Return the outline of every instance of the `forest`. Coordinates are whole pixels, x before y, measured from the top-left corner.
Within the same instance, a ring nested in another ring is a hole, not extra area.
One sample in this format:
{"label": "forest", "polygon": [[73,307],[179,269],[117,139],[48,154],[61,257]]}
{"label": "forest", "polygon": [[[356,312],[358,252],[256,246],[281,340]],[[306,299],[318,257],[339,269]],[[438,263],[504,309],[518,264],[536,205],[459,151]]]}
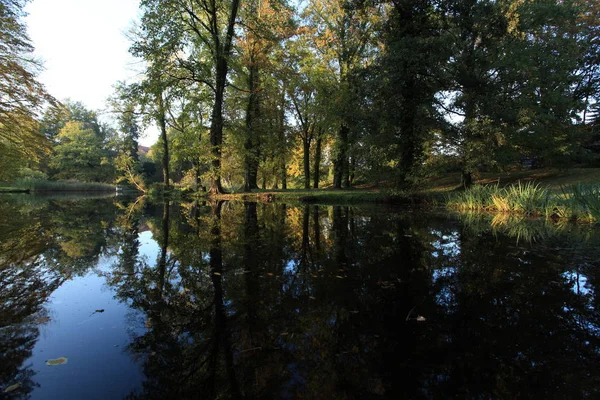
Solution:
{"label": "forest", "polygon": [[[338,188],[382,184],[411,191],[430,177],[458,171],[466,188],[482,172],[538,167],[598,166],[600,150],[600,0],[309,0],[303,3],[280,0],[140,0],[140,19],[128,34],[131,54],[141,62],[137,80],[116,83],[105,110],[91,110],[75,99],[55,99],[37,79],[43,66],[35,58],[24,20],[25,0],[0,0],[0,181],[11,183],[28,180],[126,184],[144,193],[152,188],[217,194],[261,189]],[[138,144],[141,135],[150,129],[159,132],[159,141],[148,149]]]}

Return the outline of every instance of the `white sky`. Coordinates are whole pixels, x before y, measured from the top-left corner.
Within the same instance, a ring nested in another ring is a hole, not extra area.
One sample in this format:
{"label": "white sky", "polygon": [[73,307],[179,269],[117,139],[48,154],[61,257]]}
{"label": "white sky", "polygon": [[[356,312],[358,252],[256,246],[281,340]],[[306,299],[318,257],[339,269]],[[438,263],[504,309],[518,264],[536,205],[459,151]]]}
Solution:
{"label": "white sky", "polygon": [[[127,53],[130,44],[125,35],[138,16],[138,0],[34,0],[24,8],[29,14],[25,20],[29,35],[35,47],[35,55],[43,61],[45,68],[39,79],[53,96],[60,100],[68,98],[75,101],[80,101],[93,110],[101,110],[105,108],[107,98],[113,93],[113,85],[120,80],[129,80],[134,77],[135,60]],[[146,145],[153,143],[156,138],[141,138],[140,143]]]}

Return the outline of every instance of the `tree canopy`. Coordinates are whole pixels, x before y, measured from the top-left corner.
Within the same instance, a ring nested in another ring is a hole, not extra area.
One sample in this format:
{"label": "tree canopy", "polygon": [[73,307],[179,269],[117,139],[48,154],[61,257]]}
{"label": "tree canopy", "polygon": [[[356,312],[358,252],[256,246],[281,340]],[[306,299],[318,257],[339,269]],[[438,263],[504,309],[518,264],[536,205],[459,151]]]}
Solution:
{"label": "tree canopy", "polygon": [[[32,48],[21,20],[24,1],[2,1],[0,144],[4,176],[10,163],[17,170],[25,160],[50,176],[112,181],[117,173],[140,189],[162,177],[162,186],[221,192],[273,187],[351,187],[360,183],[385,183],[404,188],[418,186],[426,176],[445,171],[461,171],[465,187],[482,171],[520,168],[523,159],[535,160],[537,165],[563,167],[596,162],[600,89],[598,1],[460,0],[403,0],[366,2],[343,0],[312,0],[300,5],[280,0],[142,0],[140,22],[132,31],[130,52],[141,61],[140,77],[130,82],[118,82],[110,106],[116,127],[99,122],[98,113],[69,100],[63,109],[50,108],[39,118],[46,106],[56,104],[35,79],[40,66],[31,56]],[[139,133],[154,125],[161,138],[147,156],[138,154]],[[81,163],[94,166],[111,164],[101,175],[75,174]],[[89,148],[91,142],[94,131],[95,162],[67,148]]]}

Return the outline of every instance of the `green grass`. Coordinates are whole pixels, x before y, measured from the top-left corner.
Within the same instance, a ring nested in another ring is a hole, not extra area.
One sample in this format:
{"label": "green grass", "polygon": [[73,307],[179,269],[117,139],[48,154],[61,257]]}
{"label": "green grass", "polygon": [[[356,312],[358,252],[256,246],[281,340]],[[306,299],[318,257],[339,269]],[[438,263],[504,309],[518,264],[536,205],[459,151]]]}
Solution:
{"label": "green grass", "polygon": [[[484,185],[498,185],[502,187],[520,182],[524,183],[533,181],[547,188],[552,191],[560,192],[562,187],[569,186],[574,184],[591,185],[596,185],[600,184],[600,168],[572,168],[565,170],[550,168],[536,169],[498,173],[481,173],[475,177],[475,184]],[[432,178],[426,181],[422,191],[425,194],[445,193],[453,191],[460,187],[460,173],[454,172],[440,177]]]}
{"label": "green grass", "polygon": [[111,184],[99,183],[91,183],[71,181],[64,181],[60,180],[56,181],[52,181],[40,179],[23,179],[18,181],[13,185],[13,189],[28,190],[32,192],[115,192],[115,186]]}
{"label": "green grass", "polygon": [[531,181],[524,183],[520,182],[504,187],[497,185],[476,185],[468,190],[446,194],[446,206],[460,211],[479,212],[487,212],[499,214],[512,214],[530,216],[541,216],[555,220],[566,220],[584,222],[600,222],[600,186],[586,185],[581,184],[562,187],[560,192],[553,191],[546,186]]}

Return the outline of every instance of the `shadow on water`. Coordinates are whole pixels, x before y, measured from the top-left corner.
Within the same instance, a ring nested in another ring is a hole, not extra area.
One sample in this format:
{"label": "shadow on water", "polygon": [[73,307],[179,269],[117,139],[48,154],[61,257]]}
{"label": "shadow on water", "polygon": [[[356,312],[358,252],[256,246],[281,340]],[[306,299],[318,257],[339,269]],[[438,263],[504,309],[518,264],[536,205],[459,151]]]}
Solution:
{"label": "shadow on water", "polygon": [[[44,321],[44,305],[52,291],[73,276],[96,268],[99,255],[111,255],[110,267],[98,272],[118,300],[142,316],[124,321],[132,333],[125,351],[140,365],[144,378],[137,390],[122,389],[121,398],[196,398],[200,393],[207,398],[478,398],[550,397],[567,398],[597,397],[599,389],[599,325],[597,286],[599,282],[598,232],[592,230],[523,238],[502,229],[430,215],[382,209],[308,206],[300,208],[277,204],[237,203],[159,203],[113,199],[64,204],[59,201],[40,204],[35,211],[4,203],[18,217],[2,222],[10,229],[1,238],[2,302],[22,306],[2,308],[2,352],[4,359],[0,376],[6,386],[21,381],[20,395],[38,390],[34,371],[26,366],[40,331],[33,320]],[[148,254],[141,243],[144,232],[150,232],[158,251]],[[11,289],[36,284],[36,291]],[[100,395],[106,382],[99,382],[94,391]]]}

